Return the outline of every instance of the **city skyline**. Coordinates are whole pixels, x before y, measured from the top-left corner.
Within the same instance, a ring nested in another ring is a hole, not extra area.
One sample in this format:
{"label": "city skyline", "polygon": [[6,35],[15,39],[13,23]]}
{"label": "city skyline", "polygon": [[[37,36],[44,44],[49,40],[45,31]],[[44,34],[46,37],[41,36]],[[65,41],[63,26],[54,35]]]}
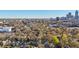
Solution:
{"label": "city skyline", "polygon": [[[58,17],[65,17],[67,13],[68,15],[69,12],[73,13],[71,14],[75,16],[75,10],[0,10],[0,18],[12,18],[10,17],[15,18],[20,18],[18,17],[23,18],[50,18],[53,17],[51,18]],[[79,11],[79,10],[78,9],[78,11]]]}

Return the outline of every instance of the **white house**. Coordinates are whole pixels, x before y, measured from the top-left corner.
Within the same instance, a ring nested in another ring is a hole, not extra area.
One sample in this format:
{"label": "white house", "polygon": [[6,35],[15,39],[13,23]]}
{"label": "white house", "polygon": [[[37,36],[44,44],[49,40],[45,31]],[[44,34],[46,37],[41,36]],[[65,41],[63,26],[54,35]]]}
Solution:
{"label": "white house", "polygon": [[3,27],[1,25],[0,29],[0,32],[11,32],[12,31],[12,27]]}
{"label": "white house", "polygon": [[59,25],[55,24],[49,24],[49,27],[57,27]]}

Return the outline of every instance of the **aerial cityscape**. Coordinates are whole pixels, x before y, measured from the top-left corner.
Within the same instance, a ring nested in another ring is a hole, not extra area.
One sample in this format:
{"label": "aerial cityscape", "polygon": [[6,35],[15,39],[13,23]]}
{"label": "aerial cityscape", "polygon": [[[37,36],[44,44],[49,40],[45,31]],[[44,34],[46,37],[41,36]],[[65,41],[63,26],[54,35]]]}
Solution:
{"label": "aerial cityscape", "polygon": [[35,11],[31,10],[11,10],[13,11],[9,10],[0,10],[0,48],[79,48],[79,16],[78,12],[79,14],[78,10],[33,10]]}

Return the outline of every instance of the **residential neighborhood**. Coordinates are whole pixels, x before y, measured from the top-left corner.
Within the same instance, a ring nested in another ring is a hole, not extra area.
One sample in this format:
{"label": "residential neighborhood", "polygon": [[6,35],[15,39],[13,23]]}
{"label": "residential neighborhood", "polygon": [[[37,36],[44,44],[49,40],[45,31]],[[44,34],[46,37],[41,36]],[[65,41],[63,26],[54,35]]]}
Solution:
{"label": "residential neighborhood", "polygon": [[71,13],[67,14],[67,17],[63,17],[49,18],[1,18],[0,21],[0,48],[79,48],[79,20],[78,13],[76,10],[75,15],[76,16],[71,15]]}

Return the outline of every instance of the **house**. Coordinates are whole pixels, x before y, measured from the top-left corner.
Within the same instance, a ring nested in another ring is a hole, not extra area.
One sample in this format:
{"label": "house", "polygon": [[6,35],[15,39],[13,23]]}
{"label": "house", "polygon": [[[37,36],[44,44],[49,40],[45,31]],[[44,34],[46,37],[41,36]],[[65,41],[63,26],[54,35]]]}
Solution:
{"label": "house", "polygon": [[12,27],[3,27],[1,25],[0,29],[0,32],[11,32],[12,31]]}
{"label": "house", "polygon": [[58,27],[58,25],[56,24],[49,24],[49,27]]}

